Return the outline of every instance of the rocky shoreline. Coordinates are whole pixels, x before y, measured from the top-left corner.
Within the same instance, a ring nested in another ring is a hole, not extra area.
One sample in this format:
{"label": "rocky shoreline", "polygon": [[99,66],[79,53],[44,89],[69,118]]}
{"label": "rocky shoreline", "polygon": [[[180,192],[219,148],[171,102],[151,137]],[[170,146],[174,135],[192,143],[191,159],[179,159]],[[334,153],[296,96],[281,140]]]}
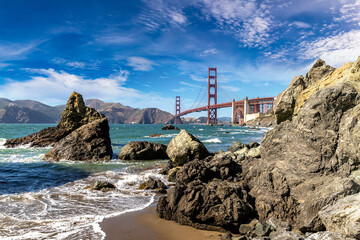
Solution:
{"label": "rocky shoreline", "polygon": [[[191,158],[186,161],[177,162],[176,155],[168,155],[172,160],[169,168],[177,167],[164,172],[169,173],[169,180],[175,180],[175,186],[168,191],[168,195],[160,198],[157,208],[158,216],[201,229],[225,231],[234,235],[225,234],[221,239],[360,239],[360,178],[358,145],[360,141],[359,108],[360,57],[355,63],[347,64],[337,70],[326,65],[322,60],[318,60],[306,76],[297,76],[287,89],[280,94],[274,107],[275,118],[278,124],[264,136],[260,146],[251,146],[240,143],[234,143],[227,152],[221,152],[201,157],[190,154]],[[193,152],[196,147],[180,143],[178,152]],[[177,142],[187,142],[178,138]]]}

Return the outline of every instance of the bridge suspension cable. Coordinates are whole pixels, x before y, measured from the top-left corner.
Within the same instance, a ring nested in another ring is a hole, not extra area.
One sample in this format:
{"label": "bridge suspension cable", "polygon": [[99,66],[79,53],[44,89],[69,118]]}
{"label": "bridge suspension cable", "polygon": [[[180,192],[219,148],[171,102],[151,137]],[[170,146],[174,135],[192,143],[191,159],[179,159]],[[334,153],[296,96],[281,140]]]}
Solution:
{"label": "bridge suspension cable", "polygon": [[[199,92],[198,93],[198,94],[194,102],[190,108],[188,109],[193,109],[194,106],[197,101],[204,86],[205,81],[206,83],[206,78],[203,78],[202,84]],[[205,92],[206,94],[206,91]]]}
{"label": "bridge suspension cable", "polygon": [[233,94],[238,98],[236,99],[240,99],[240,98],[232,89],[220,74],[218,74],[220,78],[220,80],[224,82],[228,87]]}

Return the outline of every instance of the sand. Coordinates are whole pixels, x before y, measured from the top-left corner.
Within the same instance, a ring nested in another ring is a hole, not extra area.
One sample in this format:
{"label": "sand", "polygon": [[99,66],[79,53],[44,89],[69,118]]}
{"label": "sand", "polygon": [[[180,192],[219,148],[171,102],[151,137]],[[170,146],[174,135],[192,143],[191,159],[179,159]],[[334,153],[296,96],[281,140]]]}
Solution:
{"label": "sand", "polygon": [[200,230],[187,226],[183,226],[172,221],[169,221],[159,218],[156,213],[156,209],[155,204],[143,210],[124,214],[114,217],[106,219],[99,225],[106,234],[106,240],[179,240],[203,240],[220,239],[221,233],[217,232]]}

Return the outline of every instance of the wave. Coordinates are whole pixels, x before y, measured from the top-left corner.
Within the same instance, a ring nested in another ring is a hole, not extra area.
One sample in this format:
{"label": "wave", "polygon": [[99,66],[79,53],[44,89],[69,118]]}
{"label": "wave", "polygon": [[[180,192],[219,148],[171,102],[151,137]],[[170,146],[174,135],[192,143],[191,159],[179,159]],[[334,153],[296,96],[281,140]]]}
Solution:
{"label": "wave", "polygon": [[210,139],[202,141],[202,142],[209,143],[222,143],[222,141],[218,138],[214,138]]}
{"label": "wave", "polygon": [[[139,173],[119,172],[108,171],[104,172],[91,174],[89,177],[57,187],[45,189],[35,192],[16,194],[10,194],[0,195],[0,239],[7,239],[105,239],[105,234],[101,229],[99,224],[103,219],[115,216],[129,212],[144,209],[154,202],[155,194],[150,191],[138,190],[139,184],[151,177],[155,179],[165,177],[156,173],[160,169],[151,169]],[[113,191],[108,192],[94,191],[84,188],[96,181],[105,181],[112,182],[117,188]]]}

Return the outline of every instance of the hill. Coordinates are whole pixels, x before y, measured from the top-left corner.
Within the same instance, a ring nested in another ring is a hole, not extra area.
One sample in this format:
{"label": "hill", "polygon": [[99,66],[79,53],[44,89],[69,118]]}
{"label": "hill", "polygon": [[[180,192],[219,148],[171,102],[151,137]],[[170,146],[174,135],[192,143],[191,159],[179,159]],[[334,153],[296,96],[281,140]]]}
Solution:
{"label": "hill", "polygon": [[[29,100],[17,100],[13,101],[4,98],[0,98],[0,123],[56,123],[60,121],[61,112],[63,111],[66,105],[61,105],[53,107],[37,101]],[[94,108],[105,115],[108,119],[110,123],[122,124],[123,123],[152,124],[156,124],[167,123],[173,121],[173,115],[169,113],[156,108],[138,109],[123,105],[119,103],[107,103],[97,99],[90,99],[85,100],[86,106]]]}

